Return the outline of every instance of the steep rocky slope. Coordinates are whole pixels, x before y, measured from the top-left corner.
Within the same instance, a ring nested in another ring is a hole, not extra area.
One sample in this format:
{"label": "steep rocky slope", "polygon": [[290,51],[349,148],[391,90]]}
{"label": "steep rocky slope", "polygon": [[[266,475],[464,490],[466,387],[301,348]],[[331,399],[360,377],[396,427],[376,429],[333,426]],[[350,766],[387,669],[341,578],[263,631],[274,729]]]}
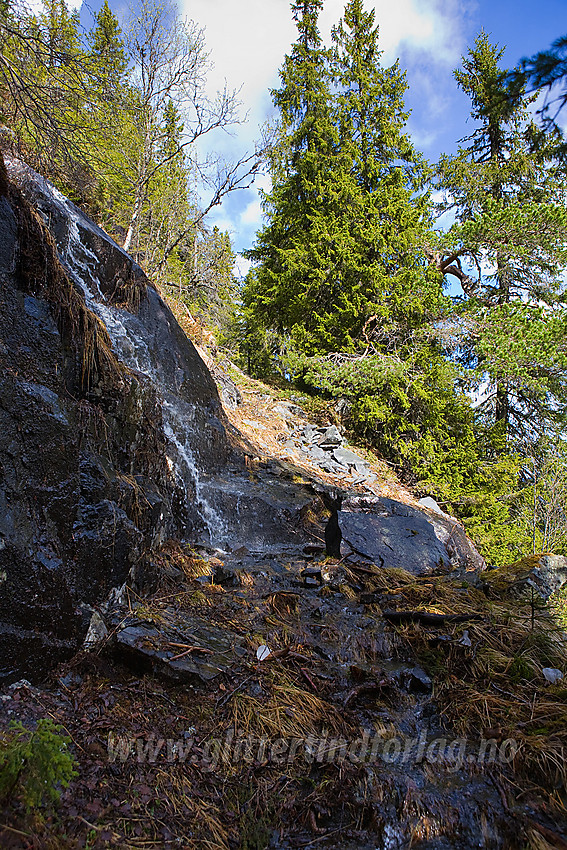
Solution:
{"label": "steep rocky slope", "polygon": [[[247,546],[260,551],[271,545],[302,545],[310,539],[303,518],[312,502],[316,516],[325,510],[318,496],[331,483],[374,495],[367,463],[345,450],[330,429],[323,429],[323,440],[309,450],[312,461],[316,451],[322,461],[300,487],[293,484],[293,472],[274,462],[250,477],[246,453],[239,449],[221,407],[216,387],[206,366],[140,268],[110,238],[43,179],[18,160],[7,161],[10,179],[2,197],[0,276],[3,304],[1,319],[3,374],[1,397],[2,524],[0,630],[3,650],[1,675],[8,679],[76,650],[94,606],[127,580],[151,579],[151,553],[169,537],[217,545],[226,550]],[[451,555],[423,517],[419,551],[434,547],[424,561],[433,569],[440,557],[449,564]],[[304,423],[304,439],[320,436],[314,427]],[[355,536],[359,551],[363,520],[359,519]],[[381,557],[364,544],[362,555]]]}
{"label": "steep rocky slope", "polygon": [[[332,423],[311,422],[302,408],[243,378],[239,390],[214,365],[225,409],[209,370],[141,269],[87,217],[21,162],[10,161],[9,184],[0,171],[0,334],[2,369],[0,388],[0,671],[5,680],[0,699],[0,730],[17,718],[30,727],[47,713],[69,731],[80,768],[55,821],[31,819],[19,799],[7,802],[0,826],[1,846],[260,848],[322,847],[351,848],[561,848],[564,820],[566,655],[563,637],[538,598],[566,579],[565,562],[547,557],[490,574],[461,527],[429,499],[420,504],[372,459],[348,446]],[[37,685],[52,667],[50,681]]]}

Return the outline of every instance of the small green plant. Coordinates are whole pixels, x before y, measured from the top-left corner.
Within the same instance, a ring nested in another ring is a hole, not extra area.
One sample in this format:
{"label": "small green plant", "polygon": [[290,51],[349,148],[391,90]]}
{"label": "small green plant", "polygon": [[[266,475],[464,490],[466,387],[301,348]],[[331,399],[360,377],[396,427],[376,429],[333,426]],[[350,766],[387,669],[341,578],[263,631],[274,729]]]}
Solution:
{"label": "small green plant", "polygon": [[62,733],[63,727],[54,723],[50,718],[39,720],[35,730],[29,730],[20,722],[12,721],[9,730],[0,740],[0,799],[5,799],[16,794],[20,796],[26,808],[31,809],[57,803],[60,798],[60,787],[67,788],[72,778],[77,775],[74,756],[68,751],[70,739]]}
{"label": "small green plant", "polygon": [[556,620],[561,629],[567,630],[567,586],[565,586],[554,593],[550,598],[549,603]]}

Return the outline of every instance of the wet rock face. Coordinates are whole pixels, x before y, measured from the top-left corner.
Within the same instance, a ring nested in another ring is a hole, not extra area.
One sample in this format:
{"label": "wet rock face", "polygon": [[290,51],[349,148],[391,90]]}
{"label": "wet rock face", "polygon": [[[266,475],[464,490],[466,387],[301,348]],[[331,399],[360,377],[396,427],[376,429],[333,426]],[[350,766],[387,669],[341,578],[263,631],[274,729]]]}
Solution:
{"label": "wet rock face", "polygon": [[485,569],[484,561],[467,538],[463,528],[455,519],[445,515],[441,516],[383,497],[347,499],[338,515],[339,523],[342,534],[342,552],[363,558],[381,567],[401,568],[417,575],[426,575],[442,570],[461,568],[472,571]]}
{"label": "wet rock face", "polygon": [[221,420],[222,410],[215,383],[192,343],[188,339],[163,301],[147,280],[143,271],[124,250],[83,213],[39,175],[21,162],[7,160],[8,174],[19,187],[34,209],[38,211],[55,240],[59,258],[77,287],[84,292],[87,305],[104,323],[110,335],[114,350],[127,367],[150,377],[166,404],[178,408],[181,420],[191,420],[192,433],[191,448],[204,470],[221,469],[230,452]]}
{"label": "wet rock face", "polygon": [[[0,531],[0,680],[23,676],[36,679],[61,658],[72,654],[81,643],[88,620],[86,605],[95,605],[143,566],[148,551],[170,537],[180,537],[204,524],[195,500],[195,485],[182,486],[170,456],[173,452],[163,419],[163,402],[178,405],[198,437],[192,449],[203,469],[217,469],[229,453],[215,385],[194,349],[154,290],[146,286],[143,274],[130,258],[85,216],[49,190],[50,186],[23,166],[9,168],[52,229],[58,253],[79,295],[80,316],[97,322],[92,313],[118,326],[112,348],[104,351],[107,369],[100,366],[101,348],[93,356],[92,378],[85,382],[88,343],[83,328],[75,329],[62,319],[63,312],[49,275],[58,267],[53,245],[14,184],[7,196],[0,197]],[[153,382],[139,367],[144,357],[160,362]],[[108,305],[125,299],[125,290],[136,293],[127,306],[138,314]],[[39,273],[28,265],[32,251],[44,263]],[[41,245],[26,243],[32,229]],[[162,382],[164,398],[160,397],[155,384]]]}

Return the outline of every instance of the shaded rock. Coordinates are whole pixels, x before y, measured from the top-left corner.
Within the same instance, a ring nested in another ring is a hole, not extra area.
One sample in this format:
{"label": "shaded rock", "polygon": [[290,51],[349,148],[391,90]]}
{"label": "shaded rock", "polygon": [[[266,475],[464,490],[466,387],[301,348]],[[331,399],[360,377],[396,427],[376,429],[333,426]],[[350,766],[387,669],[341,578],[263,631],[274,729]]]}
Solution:
{"label": "shaded rock", "polygon": [[422,668],[416,666],[409,671],[408,670],[407,679],[409,690],[426,693],[432,691],[432,681]]}
{"label": "shaded rock", "polygon": [[0,240],[0,278],[14,273],[16,265],[17,233],[17,225],[16,218],[7,198],[5,197],[0,197],[0,220],[2,223],[2,237]]}
{"label": "shaded rock", "polygon": [[379,566],[401,568],[418,575],[429,574],[441,568],[446,568],[451,564],[448,551],[436,535],[434,527],[425,514],[416,509],[390,499],[377,497],[373,499],[350,499],[345,502],[338,516],[343,542],[343,552],[348,549]]}
{"label": "shaded rock", "polygon": [[[0,607],[0,676],[28,675],[36,679],[82,644],[88,624],[80,613],[81,603],[96,604],[143,565],[146,553],[166,539],[205,525],[195,486],[185,487],[171,460],[177,450],[165,434],[161,390],[166,404],[178,404],[189,428],[199,435],[192,452],[204,469],[219,469],[231,451],[220,417],[222,413],[215,385],[198,355],[140,269],[106,234],[40,177],[21,163],[11,162],[10,174],[26,195],[12,184],[7,197],[1,197],[0,232],[0,356],[3,379],[0,385]],[[30,200],[50,229],[56,244],[29,205]],[[100,320],[105,322],[113,338],[113,350]]]}
{"label": "shaded rock", "polygon": [[321,568],[319,567],[307,567],[301,571],[301,575],[303,579],[306,586],[316,586],[322,583],[323,580]]}
{"label": "shaded rock", "polygon": [[[225,671],[239,658],[245,655],[245,650],[232,633],[227,633],[196,616],[183,620],[177,615],[175,619],[159,628],[148,622],[129,620],[117,631],[114,641],[114,653],[118,659],[139,672],[150,671],[161,677],[178,682],[197,680],[208,681]],[[119,612],[114,612],[115,619]]]}
{"label": "shaded rock", "polygon": [[97,611],[93,611],[89,626],[83,645],[84,649],[88,651],[95,647],[107,638],[109,633],[105,623],[101,616]]}

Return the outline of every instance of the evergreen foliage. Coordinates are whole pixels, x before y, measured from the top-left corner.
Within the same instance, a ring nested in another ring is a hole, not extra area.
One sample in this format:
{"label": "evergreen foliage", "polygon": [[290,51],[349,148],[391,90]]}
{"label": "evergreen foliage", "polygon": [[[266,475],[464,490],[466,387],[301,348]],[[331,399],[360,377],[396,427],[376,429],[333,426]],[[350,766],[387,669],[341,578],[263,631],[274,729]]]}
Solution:
{"label": "evergreen foliage", "polygon": [[483,32],[455,75],[460,87],[469,95],[477,128],[453,157],[444,157],[440,164],[441,184],[449,196],[449,205],[456,210],[457,220],[442,241],[444,255],[441,270],[458,277],[464,291],[462,309],[455,314],[454,330],[461,343],[460,355],[477,390],[483,384],[490,383],[481,407],[489,422],[502,423],[506,436],[516,439],[539,433],[562,419],[567,401],[565,290],[562,273],[567,261],[567,215],[564,204],[566,187],[554,158],[553,139],[540,137],[528,111],[531,101],[499,65],[503,51],[491,43]]}
{"label": "evergreen foliage", "polygon": [[[272,190],[263,198],[266,223],[249,255],[256,263],[247,278],[238,329],[248,368],[258,375],[278,375],[315,394],[335,400],[344,422],[390,460],[423,491],[432,493],[460,517],[494,563],[503,563],[521,555],[532,540],[520,517],[530,490],[522,476],[522,448],[518,441],[561,419],[565,390],[565,326],[561,272],[567,260],[563,183],[555,160],[557,139],[542,134],[531,121],[522,85],[499,67],[500,53],[482,33],[455,78],[469,96],[478,128],[453,157],[444,157],[438,170],[458,219],[446,236],[433,231],[427,185],[429,170],[405,134],[404,78],[398,66],[381,67],[374,13],[365,11],[361,0],[348,0],[342,21],[333,29],[331,50],[323,48],[317,29],[318,3],[293,4],[299,36],[281,71],[281,87],[272,95],[280,116],[278,141],[269,156]],[[442,295],[439,274],[457,276],[465,294],[451,302]],[[474,410],[470,399],[489,383],[491,391]]]}
{"label": "evergreen foliage", "polygon": [[333,32],[333,53],[322,48],[316,25],[319,3],[294,5],[299,37],[281,71],[281,88],[272,94],[280,115],[280,135],[269,160],[273,191],[265,197],[266,224],[249,256],[258,263],[254,284],[245,288],[244,301],[266,328],[275,329],[308,356],[337,351],[355,351],[364,341],[370,319],[377,332],[393,341],[416,328],[440,308],[439,284],[419,256],[418,247],[430,222],[426,194],[417,195],[426,169],[402,130],[406,116],[402,108],[406,83],[397,65],[385,70],[379,65],[378,30],[374,25],[374,13],[363,13],[361,0],[354,0],[346,7],[345,18]]}
{"label": "evergreen foliage", "polygon": [[[510,77],[516,84],[525,85],[528,91],[545,91],[545,100],[543,106],[537,111],[543,119],[544,128],[558,132],[559,128],[556,122],[559,114],[567,103],[567,34],[556,39],[547,50],[543,50],[528,58],[523,58],[518,68],[511,72]],[[560,147],[561,154],[565,154],[567,148],[564,142]]]}
{"label": "evergreen foliage", "polygon": [[12,721],[8,733],[0,743],[0,797],[7,798],[15,794],[20,795],[26,807],[30,809],[57,803],[60,798],[60,787],[67,788],[72,778],[78,774],[74,769],[75,760],[68,750],[70,739],[62,734],[63,728],[48,718],[39,720],[35,731],[28,730],[21,722]]}
{"label": "evergreen foliage", "polygon": [[433,476],[432,469],[471,426],[470,406],[465,397],[454,393],[454,369],[446,360],[429,326],[442,315],[444,304],[439,279],[422,254],[421,246],[428,241],[431,223],[427,191],[423,188],[428,169],[404,132],[406,117],[403,101],[406,84],[398,65],[382,68],[374,12],[364,12],[361,0],[351,0],[339,25],[333,31],[333,51],[323,51],[315,25],[318,6],[310,7],[306,25],[298,15],[298,40],[281,70],[282,87],[273,95],[280,112],[280,138],[269,161],[273,187],[265,202],[267,222],[250,254],[257,263],[245,285],[243,314],[248,323],[248,350],[253,349],[257,369],[275,348],[273,334],[279,334],[277,361],[280,371],[314,393],[337,399],[349,425],[417,480]]}

